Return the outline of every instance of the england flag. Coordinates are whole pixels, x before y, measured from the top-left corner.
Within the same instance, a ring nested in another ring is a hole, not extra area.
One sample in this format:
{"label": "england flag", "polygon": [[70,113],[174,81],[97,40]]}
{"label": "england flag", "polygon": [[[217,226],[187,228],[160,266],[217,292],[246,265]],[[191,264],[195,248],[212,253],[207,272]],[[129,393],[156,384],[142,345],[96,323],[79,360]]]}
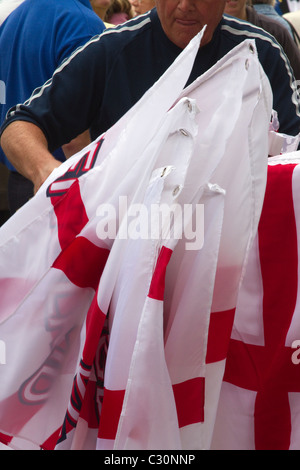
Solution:
{"label": "england flag", "polygon": [[299,234],[300,212],[299,195],[300,173],[300,152],[294,152],[269,159],[267,185],[263,208],[257,234],[250,253],[245,275],[241,286],[229,348],[214,433],[213,446],[218,449],[245,450],[300,450],[300,422],[299,418],[300,402],[299,360],[300,332],[299,285]]}
{"label": "england flag", "polygon": [[240,285],[259,222],[266,186],[272,96],[269,83],[259,63],[254,42],[249,40],[238,46],[191,85],[184,89],[202,38],[199,33],[160,79],[125,116],[103,135],[54,171],[33,198],[0,229],[0,341],[5,347],[5,361],[0,366],[0,440],[13,449],[97,449],[106,450],[155,449],[174,450],[211,448],[222,382]]}

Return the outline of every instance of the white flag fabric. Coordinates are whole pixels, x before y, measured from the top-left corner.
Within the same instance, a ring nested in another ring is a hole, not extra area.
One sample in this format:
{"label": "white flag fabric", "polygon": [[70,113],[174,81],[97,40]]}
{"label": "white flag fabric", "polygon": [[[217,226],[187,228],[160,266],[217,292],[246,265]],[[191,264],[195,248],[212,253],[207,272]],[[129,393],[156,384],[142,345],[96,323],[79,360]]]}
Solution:
{"label": "white flag fabric", "polygon": [[269,83],[258,61],[254,41],[246,41],[233,50],[188,88],[184,88],[201,40],[201,34],[194,39],[162,77],[127,114],[108,131],[53,172],[34,198],[0,229],[0,340],[5,346],[5,364],[0,365],[0,436],[3,442],[16,449],[36,447],[47,449],[178,449],[210,449],[227,351],[239,288],[248,254],[257,230],[266,184],[269,122],[272,109],[272,98]]}
{"label": "white flag fabric", "polygon": [[249,256],[249,260],[239,295],[222,388],[214,433],[213,448],[237,450],[299,450],[300,426],[299,416],[300,404],[299,356],[300,336],[299,281],[299,239],[300,210],[299,197],[300,173],[300,151],[269,159],[267,189],[257,235]]}

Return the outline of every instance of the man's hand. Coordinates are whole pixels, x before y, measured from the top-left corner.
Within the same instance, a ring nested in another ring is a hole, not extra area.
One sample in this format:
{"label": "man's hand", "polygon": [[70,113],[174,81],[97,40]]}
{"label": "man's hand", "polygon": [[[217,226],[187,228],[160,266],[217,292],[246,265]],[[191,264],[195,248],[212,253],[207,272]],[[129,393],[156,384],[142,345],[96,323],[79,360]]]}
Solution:
{"label": "man's hand", "polygon": [[65,156],[67,159],[83,149],[85,147],[91,143],[91,140],[89,131],[86,131],[79,135],[67,144],[66,144],[62,147],[64,152]]}

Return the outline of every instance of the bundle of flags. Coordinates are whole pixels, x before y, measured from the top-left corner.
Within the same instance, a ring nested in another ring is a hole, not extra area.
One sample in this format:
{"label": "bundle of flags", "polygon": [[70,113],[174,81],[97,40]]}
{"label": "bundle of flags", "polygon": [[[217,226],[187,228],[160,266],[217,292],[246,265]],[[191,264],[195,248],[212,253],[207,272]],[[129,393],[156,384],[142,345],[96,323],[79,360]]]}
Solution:
{"label": "bundle of flags", "polygon": [[[269,83],[259,63],[254,42],[250,40],[238,46],[191,85],[184,89],[202,38],[201,32],[191,42],[174,63],[134,107],[103,135],[54,171],[33,199],[18,211],[0,230],[0,341],[5,347],[5,360],[0,366],[0,441],[14,449],[97,449],[101,450],[158,449],[170,450],[205,449],[218,445],[216,431],[226,425],[219,404],[223,399],[223,376],[236,385],[230,372],[234,357],[238,319],[235,315],[242,281],[253,251],[266,188],[269,140],[269,123],[272,110],[272,96]],[[225,369],[227,353],[230,359]]]}
{"label": "bundle of flags", "polygon": [[215,427],[214,446],[219,449],[268,450],[300,450],[300,401],[299,356],[300,320],[299,297],[299,231],[300,209],[299,202],[300,152],[291,153],[269,159],[267,185],[262,214],[241,287],[228,352],[226,366]]}

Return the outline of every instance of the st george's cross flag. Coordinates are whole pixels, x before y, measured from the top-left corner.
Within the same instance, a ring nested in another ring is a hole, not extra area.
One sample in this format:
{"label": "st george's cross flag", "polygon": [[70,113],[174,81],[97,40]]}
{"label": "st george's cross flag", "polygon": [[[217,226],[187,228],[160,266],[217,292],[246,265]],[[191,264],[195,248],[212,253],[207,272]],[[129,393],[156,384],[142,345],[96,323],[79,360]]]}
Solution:
{"label": "st george's cross flag", "polygon": [[201,40],[201,34],[195,37],[174,63],[134,107],[103,135],[54,171],[31,201],[19,210],[0,230],[0,342],[5,345],[5,363],[0,365],[0,439],[12,448],[134,450],[143,449],[206,449],[210,448],[239,287],[260,217],[266,184],[269,122],[272,110],[272,98],[269,83],[259,63],[254,41],[246,41],[237,47],[188,87],[184,88]]}
{"label": "st george's cross flag", "polygon": [[246,271],[239,294],[236,313],[229,348],[214,433],[213,447],[217,449],[246,450],[300,450],[300,381],[299,350],[300,340],[299,275],[299,235],[300,213],[299,197],[300,177],[300,151],[269,158],[267,185],[265,198],[257,235],[249,255]]}

